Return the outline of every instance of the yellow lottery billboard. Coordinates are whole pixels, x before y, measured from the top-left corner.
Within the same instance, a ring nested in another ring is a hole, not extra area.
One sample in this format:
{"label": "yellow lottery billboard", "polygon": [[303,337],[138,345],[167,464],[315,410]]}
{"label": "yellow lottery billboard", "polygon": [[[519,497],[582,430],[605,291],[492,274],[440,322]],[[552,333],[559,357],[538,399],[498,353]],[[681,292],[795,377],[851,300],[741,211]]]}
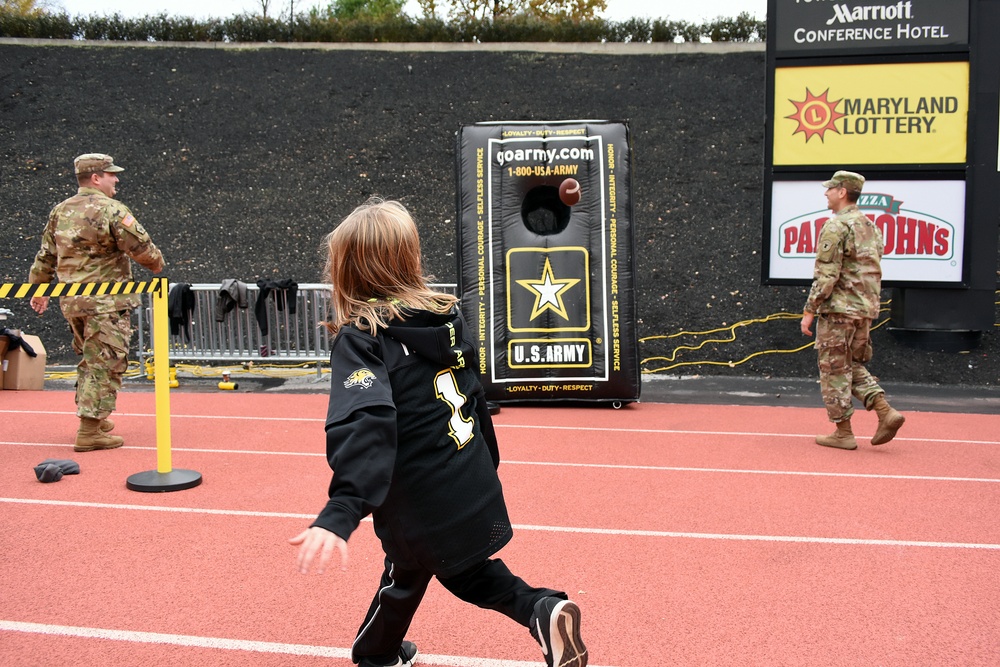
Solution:
{"label": "yellow lottery billboard", "polygon": [[967,62],[915,63],[776,68],[774,75],[773,165],[955,164],[966,162],[969,85],[969,66]]}

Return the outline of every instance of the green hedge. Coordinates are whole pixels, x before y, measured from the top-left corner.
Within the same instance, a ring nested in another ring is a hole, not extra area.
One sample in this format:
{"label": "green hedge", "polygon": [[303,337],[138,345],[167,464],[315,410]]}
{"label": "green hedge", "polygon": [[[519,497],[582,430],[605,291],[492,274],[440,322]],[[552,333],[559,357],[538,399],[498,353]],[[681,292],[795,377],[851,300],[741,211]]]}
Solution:
{"label": "green hedge", "polygon": [[28,18],[0,11],[0,37],[129,41],[226,42],[492,42],[696,42],[704,40],[731,42],[752,42],[766,40],[766,24],[745,13],[730,19],[721,18],[698,25],[682,21],[635,19],[617,22],[598,19],[576,23],[566,20],[546,21],[520,16],[502,21],[460,21],[448,23],[433,19],[414,19],[404,16],[380,20],[368,18],[342,21],[332,18],[301,15],[289,22],[258,16],[240,15],[225,19],[200,20],[162,15],[128,19],[118,14],[111,16],[70,17],[65,14],[47,14]]}

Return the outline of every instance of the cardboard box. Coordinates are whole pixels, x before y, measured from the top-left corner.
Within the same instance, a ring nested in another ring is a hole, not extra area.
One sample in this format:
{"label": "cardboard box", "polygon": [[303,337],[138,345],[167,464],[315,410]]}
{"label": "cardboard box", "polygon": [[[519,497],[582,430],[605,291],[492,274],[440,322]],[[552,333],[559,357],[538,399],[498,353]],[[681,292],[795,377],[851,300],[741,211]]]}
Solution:
{"label": "cardboard box", "polygon": [[39,338],[33,335],[22,334],[22,338],[36,353],[37,357],[31,357],[21,348],[7,352],[3,358],[4,371],[3,376],[3,389],[8,390],[42,390],[44,386],[44,380],[46,361],[46,352],[44,346]]}

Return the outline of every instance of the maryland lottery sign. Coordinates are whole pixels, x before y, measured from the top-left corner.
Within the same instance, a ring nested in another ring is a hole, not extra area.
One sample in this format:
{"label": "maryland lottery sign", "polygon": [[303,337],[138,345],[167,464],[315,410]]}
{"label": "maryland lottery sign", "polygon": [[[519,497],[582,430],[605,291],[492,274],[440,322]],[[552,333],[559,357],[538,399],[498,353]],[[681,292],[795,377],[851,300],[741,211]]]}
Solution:
{"label": "maryland lottery sign", "polygon": [[773,166],[810,165],[849,165],[853,167],[869,164],[958,164],[966,161],[968,114],[969,67],[967,62],[942,62],[812,67],[779,67],[774,72]]}

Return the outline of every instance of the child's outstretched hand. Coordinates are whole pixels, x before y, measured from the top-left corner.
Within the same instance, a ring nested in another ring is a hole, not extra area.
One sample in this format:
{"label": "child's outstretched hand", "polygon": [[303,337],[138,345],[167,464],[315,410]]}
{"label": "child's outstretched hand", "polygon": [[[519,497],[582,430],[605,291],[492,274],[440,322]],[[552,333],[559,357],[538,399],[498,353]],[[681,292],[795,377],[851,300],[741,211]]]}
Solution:
{"label": "child's outstretched hand", "polygon": [[318,555],[319,559],[315,569],[317,574],[322,574],[330,562],[334,549],[339,550],[341,559],[341,570],[347,571],[348,551],[347,542],[335,534],[322,528],[314,526],[307,529],[298,535],[288,540],[290,544],[299,546],[297,559],[299,572],[303,574],[308,574],[310,567]]}

